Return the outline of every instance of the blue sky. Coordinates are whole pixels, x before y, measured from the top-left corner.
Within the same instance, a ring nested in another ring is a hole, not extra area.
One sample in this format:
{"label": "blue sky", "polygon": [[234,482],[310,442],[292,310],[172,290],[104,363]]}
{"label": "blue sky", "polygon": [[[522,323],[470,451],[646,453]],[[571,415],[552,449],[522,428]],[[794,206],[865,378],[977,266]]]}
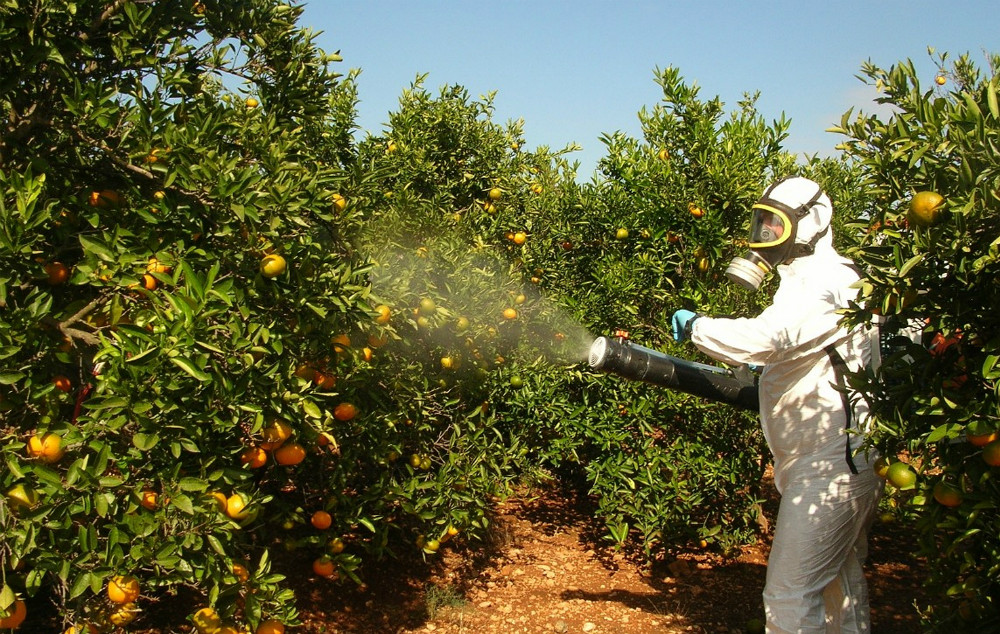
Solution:
{"label": "blue sky", "polygon": [[831,155],[840,137],[824,132],[850,107],[873,110],[872,93],[856,77],[865,59],[885,68],[909,57],[924,71],[928,87],[936,72],[926,47],[955,56],[969,52],[980,67],[986,67],[986,52],[1000,53],[1000,13],[994,0],[931,2],[921,0],[815,1],[677,1],[517,0],[478,2],[471,0],[307,0],[301,25],[323,32],[318,42],[327,51],[341,50],[343,69],[360,68],[358,125],[377,134],[397,107],[399,95],[420,74],[427,73],[425,87],[435,93],[442,85],[461,84],[475,97],[495,90],[495,120],[525,119],[526,145],[559,148],[576,141],[584,149],[569,156],[580,163],[579,177],[589,178],[604,150],[599,135],[619,130],[638,137],[637,111],[658,102],[662,93],[653,80],[653,68],[677,67],[688,82],[697,82],[703,98],[720,97],[730,111],[745,92],[761,91],[757,109],[770,120],[784,113],[793,121],[785,149],[799,153]]}

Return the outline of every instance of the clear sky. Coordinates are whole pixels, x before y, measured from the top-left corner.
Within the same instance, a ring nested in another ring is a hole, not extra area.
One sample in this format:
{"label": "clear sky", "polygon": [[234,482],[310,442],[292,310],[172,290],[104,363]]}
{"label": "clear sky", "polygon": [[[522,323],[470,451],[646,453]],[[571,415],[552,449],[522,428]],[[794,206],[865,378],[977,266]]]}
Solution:
{"label": "clear sky", "polygon": [[474,97],[496,90],[495,119],[501,123],[523,117],[527,145],[560,148],[574,141],[584,148],[570,157],[580,162],[580,177],[588,179],[605,150],[599,135],[619,130],[638,137],[637,111],[660,101],[660,90],[653,80],[653,69],[676,66],[687,81],[699,84],[702,98],[720,97],[730,112],[744,93],[760,91],[758,110],[770,120],[784,113],[793,121],[785,149],[800,153],[831,155],[840,137],[823,131],[851,107],[872,111],[872,92],[855,77],[866,59],[885,68],[909,57],[923,71],[928,88],[936,72],[926,47],[931,46],[954,57],[967,52],[984,69],[987,52],[1000,53],[1000,7],[995,0],[859,0],[841,1],[597,0],[307,0],[301,25],[323,32],[318,43],[329,52],[341,50],[343,70],[360,67],[358,124],[365,130],[380,134],[400,95],[419,74],[427,73],[425,87],[434,93],[443,85],[460,84]]}

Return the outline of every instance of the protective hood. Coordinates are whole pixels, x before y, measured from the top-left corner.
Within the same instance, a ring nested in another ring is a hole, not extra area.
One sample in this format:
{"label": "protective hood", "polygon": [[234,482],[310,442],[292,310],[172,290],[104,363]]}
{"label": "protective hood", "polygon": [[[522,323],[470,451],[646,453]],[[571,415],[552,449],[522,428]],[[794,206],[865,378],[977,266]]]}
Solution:
{"label": "protective hood", "polygon": [[745,257],[735,257],[726,272],[730,279],[749,289],[758,289],[767,274],[780,266],[789,264],[818,252],[834,255],[830,224],[832,217],[832,205],[829,198],[815,181],[800,177],[792,177],[778,181],[769,187],[753,207],[748,245],[750,250]]}

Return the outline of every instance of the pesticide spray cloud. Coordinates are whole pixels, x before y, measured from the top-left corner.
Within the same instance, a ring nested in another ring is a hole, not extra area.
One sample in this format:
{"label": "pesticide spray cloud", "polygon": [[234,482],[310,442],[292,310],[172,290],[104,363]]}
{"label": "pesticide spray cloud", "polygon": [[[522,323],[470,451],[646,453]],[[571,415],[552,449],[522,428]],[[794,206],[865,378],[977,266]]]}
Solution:
{"label": "pesticide spray cloud", "polygon": [[413,354],[432,354],[440,356],[442,363],[460,364],[462,360],[504,361],[508,359],[529,362],[539,359],[551,364],[570,365],[585,361],[595,336],[554,301],[544,296],[537,285],[523,282],[517,267],[488,245],[473,249],[463,248],[448,249],[446,242],[438,241],[426,246],[374,245],[371,255],[377,265],[371,273],[373,293],[377,299],[391,306],[404,322],[397,324],[397,333],[404,338],[411,336],[424,341],[423,349],[413,348]]}

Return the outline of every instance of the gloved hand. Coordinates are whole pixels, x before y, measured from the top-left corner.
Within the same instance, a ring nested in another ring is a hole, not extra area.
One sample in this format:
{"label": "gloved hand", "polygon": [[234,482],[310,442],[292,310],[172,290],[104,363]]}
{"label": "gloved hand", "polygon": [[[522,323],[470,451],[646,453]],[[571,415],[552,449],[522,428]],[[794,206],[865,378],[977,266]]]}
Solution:
{"label": "gloved hand", "polygon": [[673,314],[671,319],[672,331],[675,341],[683,341],[688,333],[688,324],[698,315],[695,312],[684,309],[680,309]]}

